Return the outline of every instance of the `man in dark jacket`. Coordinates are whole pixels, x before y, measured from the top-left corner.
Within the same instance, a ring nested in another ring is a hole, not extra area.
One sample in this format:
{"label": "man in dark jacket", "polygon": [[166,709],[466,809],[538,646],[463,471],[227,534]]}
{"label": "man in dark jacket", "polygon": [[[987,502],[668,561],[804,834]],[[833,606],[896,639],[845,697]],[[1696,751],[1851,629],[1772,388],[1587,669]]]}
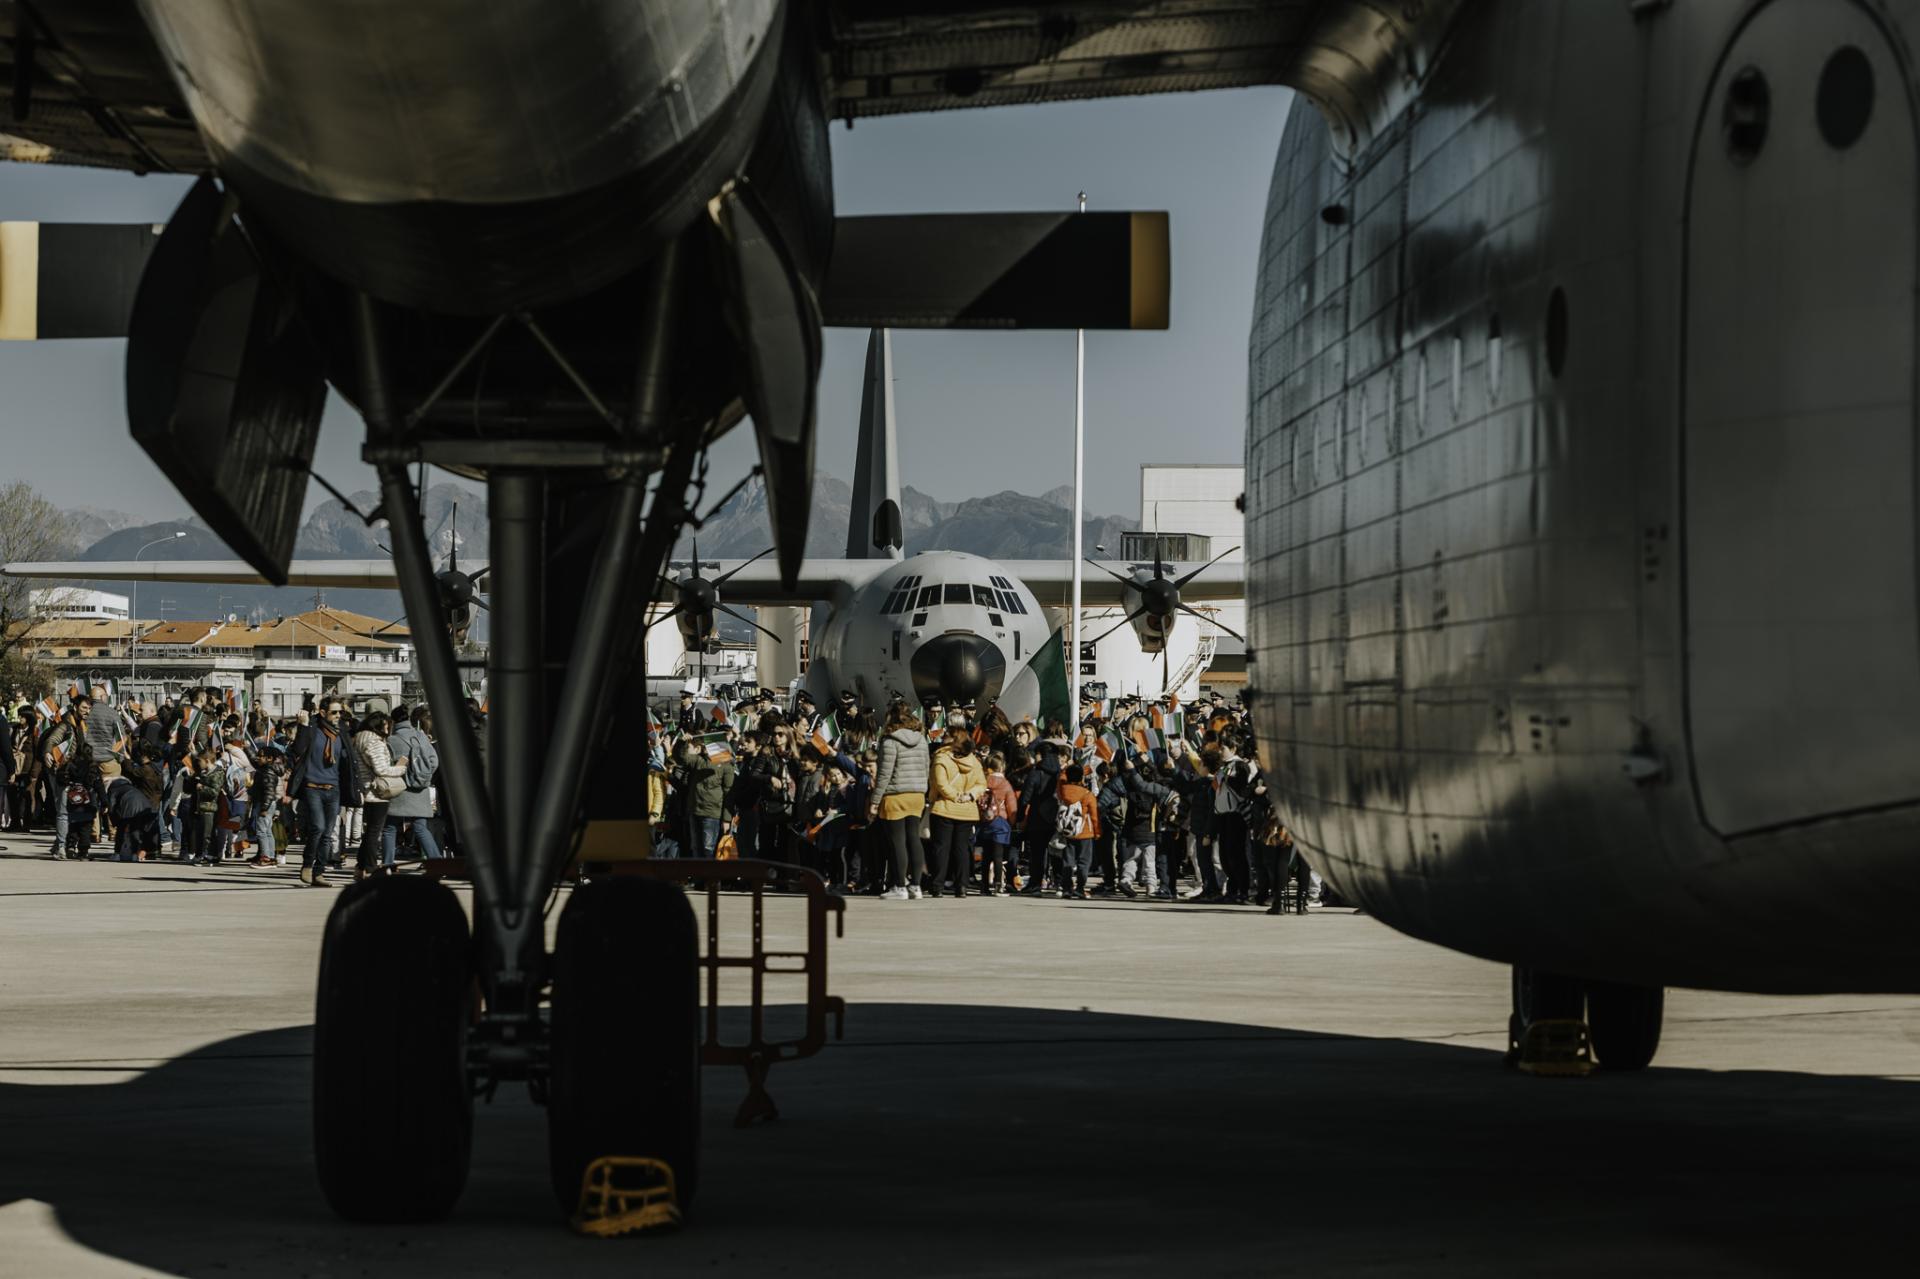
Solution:
{"label": "man in dark jacket", "polygon": [[1165,855],[1158,852],[1157,842],[1164,813],[1173,801],[1174,791],[1159,782],[1151,763],[1143,758],[1137,762],[1130,758],[1120,760],[1120,778],[1128,794],[1127,812],[1121,838],[1120,888],[1131,893],[1130,881],[1137,877],[1152,897],[1169,898],[1173,897],[1171,877],[1164,873]]}
{"label": "man in dark jacket", "polygon": [[1020,793],[1016,823],[1022,831],[1028,864],[1028,880],[1022,890],[1023,894],[1036,895],[1043,890],[1048,861],[1048,846],[1055,834],[1059,803],[1058,790],[1061,773],[1061,763],[1057,746],[1048,740],[1036,745],[1038,755],[1027,776]]}
{"label": "man in dark jacket", "polygon": [[354,752],[343,727],[344,707],[340,701],[330,699],[321,713],[297,735],[288,759],[288,793],[299,802],[306,839],[300,875],[301,882],[314,887],[326,887],[324,875],[332,850],[334,834],[343,800],[356,795],[357,779],[354,766]]}

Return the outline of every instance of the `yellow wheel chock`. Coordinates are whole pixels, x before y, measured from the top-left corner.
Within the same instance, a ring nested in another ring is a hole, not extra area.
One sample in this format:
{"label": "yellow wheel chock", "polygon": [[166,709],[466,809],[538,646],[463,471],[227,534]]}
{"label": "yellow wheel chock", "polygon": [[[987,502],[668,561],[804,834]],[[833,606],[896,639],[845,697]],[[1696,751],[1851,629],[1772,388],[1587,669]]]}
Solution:
{"label": "yellow wheel chock", "polygon": [[592,1237],[611,1238],[629,1234],[677,1228],[682,1222],[673,1169],[663,1161],[643,1157],[603,1156],[589,1164],[583,1175],[579,1204],[569,1224],[578,1233]]}
{"label": "yellow wheel chock", "polygon": [[1583,1077],[1595,1069],[1587,1023],[1581,1019],[1541,1019],[1528,1024],[1518,1046],[1517,1067],[1523,1072],[1539,1076],[1560,1077]]}

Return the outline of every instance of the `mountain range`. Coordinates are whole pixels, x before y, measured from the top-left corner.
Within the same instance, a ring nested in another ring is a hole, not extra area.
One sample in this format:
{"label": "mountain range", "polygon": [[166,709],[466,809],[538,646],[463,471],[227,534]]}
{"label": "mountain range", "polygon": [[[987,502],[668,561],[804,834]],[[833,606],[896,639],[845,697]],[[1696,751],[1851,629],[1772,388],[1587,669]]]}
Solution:
{"label": "mountain range", "polygon": [[[1064,559],[1070,554],[1071,488],[1063,486],[1034,497],[1009,490],[956,502],[942,501],[908,486],[901,491],[907,554],[933,549],[965,551],[997,559]],[[130,560],[145,546],[144,560],[231,559],[233,554],[198,518],[146,523],[119,512],[84,507],[66,512],[74,529],[75,560]],[[263,618],[312,608],[317,593],[311,588],[242,587],[170,583],[144,585],[138,607],[142,616],[182,619],[232,615]],[[690,558],[696,538],[701,558],[746,558],[769,546],[765,485],[756,477],[678,544],[675,558]],[[468,564],[487,558],[487,499],[483,490],[449,482],[429,486],[422,502],[430,543],[443,566],[451,549]],[[336,497],[311,511],[298,534],[295,554],[301,558],[383,559],[389,544],[383,524],[372,526]],[[820,471],[815,478],[807,554],[826,557],[844,556],[853,495],[848,482]],[[382,618],[398,617],[402,611],[397,591],[328,590],[322,593],[327,604]],[[1122,516],[1098,516],[1083,521],[1085,553],[1103,544],[1118,553],[1120,534],[1136,523]],[[368,490],[347,497],[360,512],[374,510],[378,495]],[[132,584],[100,582],[96,588],[129,595]]]}

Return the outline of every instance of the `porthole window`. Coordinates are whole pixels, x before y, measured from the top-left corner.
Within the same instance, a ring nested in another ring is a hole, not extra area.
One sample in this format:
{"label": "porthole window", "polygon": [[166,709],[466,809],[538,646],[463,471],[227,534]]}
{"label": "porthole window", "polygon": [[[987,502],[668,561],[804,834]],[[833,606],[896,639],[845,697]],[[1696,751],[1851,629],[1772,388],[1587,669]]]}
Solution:
{"label": "porthole window", "polygon": [[1770,90],[1764,75],[1756,68],[1749,66],[1738,71],[1729,83],[1722,115],[1723,138],[1730,158],[1737,164],[1743,166],[1752,162],[1764,146],[1770,123]]}
{"label": "porthole window", "polygon": [[1503,340],[1500,317],[1496,314],[1489,321],[1487,367],[1490,402],[1498,403],[1501,395],[1503,368]]}
{"label": "porthole window", "polygon": [[1463,382],[1463,340],[1457,333],[1452,340],[1450,395],[1451,414],[1456,420],[1461,410]]}
{"label": "porthole window", "polygon": [[1858,47],[1846,46],[1831,54],[1822,72],[1817,91],[1816,112],[1821,134],[1828,144],[1838,150],[1848,149],[1863,135],[1871,117],[1875,87],[1872,64]]}
{"label": "porthole window", "polygon": [[1568,314],[1564,290],[1555,286],[1549,298],[1546,321],[1546,352],[1549,371],[1556,380],[1561,376],[1565,365],[1568,339]]}

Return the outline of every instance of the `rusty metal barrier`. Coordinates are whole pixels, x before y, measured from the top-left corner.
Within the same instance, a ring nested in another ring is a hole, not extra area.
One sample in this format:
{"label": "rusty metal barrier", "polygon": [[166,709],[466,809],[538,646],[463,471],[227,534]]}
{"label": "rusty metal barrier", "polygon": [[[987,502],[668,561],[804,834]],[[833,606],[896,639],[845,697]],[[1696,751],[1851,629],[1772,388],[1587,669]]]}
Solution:
{"label": "rusty metal barrier", "polygon": [[[826,1045],[826,1019],[832,1015],[836,1040],[844,1034],[845,1000],[827,993],[827,916],[833,916],[836,937],[844,936],[845,900],[828,892],[826,883],[817,873],[794,865],[759,860],[651,859],[618,864],[613,873],[634,874],[705,887],[707,902],[704,952],[699,958],[706,982],[702,1060],[705,1065],[739,1064],[747,1073],[748,1093],[734,1117],[737,1128],[777,1118],[779,1112],[765,1086],[772,1064],[812,1056]],[[769,1040],[765,1028],[765,978],[770,974],[806,977],[805,1027],[797,1039]],[[797,893],[806,895],[806,945],[803,951],[767,950],[764,923],[765,895],[769,892]],[[723,969],[744,969],[751,974],[750,1034],[745,1044],[723,1043],[720,1030],[719,982]],[[751,893],[752,953],[734,956],[720,954],[720,892],[730,887]]]}
{"label": "rusty metal barrier", "polygon": [[[748,1092],[734,1117],[737,1128],[778,1117],[778,1109],[765,1086],[772,1065],[814,1055],[827,1043],[826,1018],[833,1017],[835,1039],[844,1035],[845,1000],[827,993],[827,916],[833,916],[836,937],[844,937],[845,899],[828,892],[825,881],[817,873],[795,865],[752,859],[650,859],[602,863],[595,873],[644,876],[705,889],[706,921],[704,952],[697,958],[705,976],[702,1065],[740,1065],[747,1074]],[[765,980],[768,975],[805,977],[806,1000],[804,1029],[798,1039],[768,1040],[765,1029]],[[765,939],[765,896],[770,892],[806,896],[806,945],[803,951],[769,951]],[[744,969],[751,975],[750,1034],[744,1045],[723,1042],[720,1029],[719,981],[724,969]],[[728,957],[720,953],[720,903],[723,889],[751,893],[752,953]],[[444,858],[425,861],[422,872],[437,879],[467,879],[464,859]],[[576,864],[569,874],[581,878],[583,869]]]}

